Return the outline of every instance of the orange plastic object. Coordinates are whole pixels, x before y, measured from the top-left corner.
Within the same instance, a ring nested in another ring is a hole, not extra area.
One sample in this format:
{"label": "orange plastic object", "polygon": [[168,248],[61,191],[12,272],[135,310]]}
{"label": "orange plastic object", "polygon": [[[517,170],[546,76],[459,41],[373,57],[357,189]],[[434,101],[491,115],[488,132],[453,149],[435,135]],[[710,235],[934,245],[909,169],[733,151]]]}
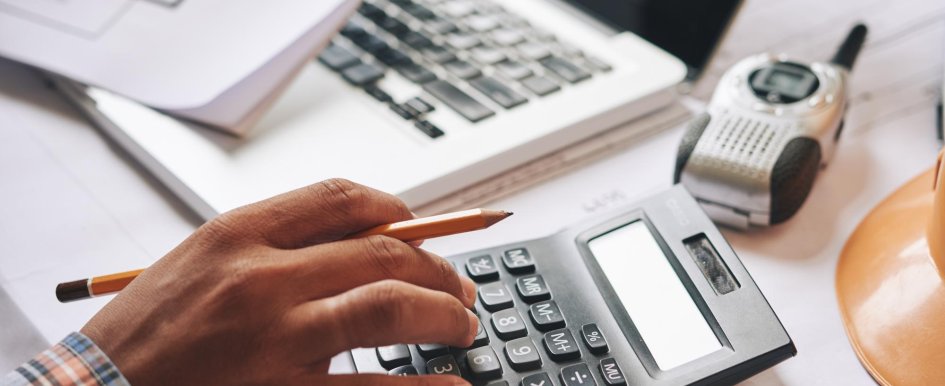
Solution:
{"label": "orange plastic object", "polygon": [[941,153],[937,167],[915,178],[883,201],[865,218],[848,240],[839,259],[836,277],[839,306],[848,337],[861,362],[877,382],[884,385],[945,385],[945,185],[945,164]]}

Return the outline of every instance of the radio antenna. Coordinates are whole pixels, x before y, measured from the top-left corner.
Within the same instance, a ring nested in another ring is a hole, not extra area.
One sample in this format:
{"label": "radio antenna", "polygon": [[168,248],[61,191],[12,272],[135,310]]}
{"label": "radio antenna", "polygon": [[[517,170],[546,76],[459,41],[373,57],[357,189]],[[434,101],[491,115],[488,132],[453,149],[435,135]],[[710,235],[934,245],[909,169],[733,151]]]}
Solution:
{"label": "radio antenna", "polygon": [[831,60],[832,63],[845,68],[849,71],[852,70],[855,61],[864,43],[867,33],[867,27],[861,23],[853,27]]}

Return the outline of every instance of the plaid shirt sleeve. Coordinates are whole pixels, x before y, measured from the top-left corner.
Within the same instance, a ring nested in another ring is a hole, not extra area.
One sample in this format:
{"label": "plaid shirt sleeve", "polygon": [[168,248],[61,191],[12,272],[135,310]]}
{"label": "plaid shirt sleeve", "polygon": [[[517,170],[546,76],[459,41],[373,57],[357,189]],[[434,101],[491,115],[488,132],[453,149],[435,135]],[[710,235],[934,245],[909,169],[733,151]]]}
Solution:
{"label": "plaid shirt sleeve", "polygon": [[4,386],[76,386],[80,385],[93,386],[129,386],[128,382],[106,355],[88,338],[81,333],[75,332],[70,334],[56,345],[33,358],[5,376],[0,382]]}

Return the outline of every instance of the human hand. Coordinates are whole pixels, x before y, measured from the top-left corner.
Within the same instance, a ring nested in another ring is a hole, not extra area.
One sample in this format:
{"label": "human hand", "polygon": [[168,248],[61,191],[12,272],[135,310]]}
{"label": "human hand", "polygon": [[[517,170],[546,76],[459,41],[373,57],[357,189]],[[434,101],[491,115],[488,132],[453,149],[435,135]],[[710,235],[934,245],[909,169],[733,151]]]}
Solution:
{"label": "human hand", "polygon": [[403,343],[439,343],[462,347],[470,346],[478,327],[476,318],[468,309],[475,301],[475,283],[457,274],[448,260],[384,235],[342,241],[345,236],[377,225],[414,218],[404,204],[396,197],[343,180],[329,180],[226,213],[207,223],[143,273],[93,317],[81,332],[93,340],[110,358],[133,385],[212,385],[237,384],[406,386],[411,385],[469,385],[462,379],[450,376],[327,375],[331,357],[348,349]]}

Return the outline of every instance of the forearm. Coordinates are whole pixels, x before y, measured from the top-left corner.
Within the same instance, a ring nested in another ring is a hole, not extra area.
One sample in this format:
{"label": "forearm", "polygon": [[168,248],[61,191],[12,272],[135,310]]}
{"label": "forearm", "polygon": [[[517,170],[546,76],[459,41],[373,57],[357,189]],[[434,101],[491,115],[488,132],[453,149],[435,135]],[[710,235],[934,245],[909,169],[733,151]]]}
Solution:
{"label": "forearm", "polygon": [[110,360],[92,341],[80,333],[72,333],[53,347],[41,353],[5,376],[0,383],[4,386],[37,385],[59,385],[64,386],[79,385],[102,386],[123,386],[128,385],[127,381]]}

